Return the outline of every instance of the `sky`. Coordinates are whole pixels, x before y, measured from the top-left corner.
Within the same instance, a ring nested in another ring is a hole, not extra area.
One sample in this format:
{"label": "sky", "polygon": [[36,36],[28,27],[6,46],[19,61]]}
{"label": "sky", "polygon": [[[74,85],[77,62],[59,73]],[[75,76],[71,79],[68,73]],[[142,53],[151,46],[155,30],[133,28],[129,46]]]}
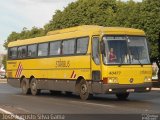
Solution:
{"label": "sky", "polygon": [[[52,17],[56,10],[62,10],[70,3],[75,1],[77,0],[0,0],[0,41],[0,53],[4,53],[6,52],[3,47],[4,42],[7,38],[11,32],[15,31],[16,32],[20,32],[25,26],[27,29],[31,29],[34,26],[40,28],[42,27],[52,19]],[[133,0],[136,1],[142,1],[140,0]],[[124,0],[122,1],[126,1],[128,0]]]}

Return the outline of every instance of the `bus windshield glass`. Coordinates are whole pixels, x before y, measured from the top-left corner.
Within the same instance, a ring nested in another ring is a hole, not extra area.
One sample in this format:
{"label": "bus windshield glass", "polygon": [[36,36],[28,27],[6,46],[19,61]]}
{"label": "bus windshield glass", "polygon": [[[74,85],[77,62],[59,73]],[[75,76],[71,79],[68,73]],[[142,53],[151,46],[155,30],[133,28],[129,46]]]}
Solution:
{"label": "bus windshield glass", "polygon": [[103,39],[104,46],[105,50],[104,51],[103,58],[104,64],[150,64],[150,62],[148,52],[147,46],[146,39],[145,37],[135,36],[104,36]]}

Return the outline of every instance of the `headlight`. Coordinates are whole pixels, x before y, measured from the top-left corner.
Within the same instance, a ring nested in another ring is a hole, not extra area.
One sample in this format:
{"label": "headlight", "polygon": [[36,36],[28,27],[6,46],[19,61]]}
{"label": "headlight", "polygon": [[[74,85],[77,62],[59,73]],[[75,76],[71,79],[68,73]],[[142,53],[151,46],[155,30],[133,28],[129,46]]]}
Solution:
{"label": "headlight", "polygon": [[144,82],[151,82],[152,81],[151,77],[145,77],[144,80]]}
{"label": "headlight", "polygon": [[108,83],[118,83],[118,78],[114,77],[110,77],[112,78],[108,78]]}

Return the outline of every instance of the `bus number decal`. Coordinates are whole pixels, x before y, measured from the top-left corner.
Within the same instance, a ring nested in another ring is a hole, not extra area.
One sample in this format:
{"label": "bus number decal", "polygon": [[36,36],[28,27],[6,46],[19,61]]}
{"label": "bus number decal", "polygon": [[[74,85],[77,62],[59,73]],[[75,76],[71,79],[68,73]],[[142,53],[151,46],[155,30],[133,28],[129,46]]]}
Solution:
{"label": "bus number decal", "polygon": [[121,71],[110,71],[109,74],[112,75],[120,75],[121,73]]}

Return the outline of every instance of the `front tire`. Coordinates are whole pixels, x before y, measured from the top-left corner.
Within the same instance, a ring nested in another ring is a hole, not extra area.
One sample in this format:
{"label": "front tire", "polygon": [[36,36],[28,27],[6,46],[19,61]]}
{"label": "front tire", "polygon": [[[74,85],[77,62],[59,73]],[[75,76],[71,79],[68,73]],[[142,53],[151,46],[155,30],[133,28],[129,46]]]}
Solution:
{"label": "front tire", "polygon": [[119,100],[126,100],[128,98],[129,94],[130,93],[117,93],[116,96]]}
{"label": "front tire", "polygon": [[40,94],[40,89],[37,89],[37,82],[35,78],[32,78],[30,83],[31,93],[31,94],[35,96],[36,95]]}
{"label": "front tire", "polygon": [[26,95],[31,93],[31,91],[29,87],[29,83],[26,78],[23,78],[21,82],[21,87],[23,96],[24,95]]}
{"label": "front tire", "polygon": [[78,83],[77,88],[78,86],[78,91],[79,95],[82,100],[86,100],[90,98],[91,98],[92,95],[89,93],[89,88],[87,82],[83,79]]}

